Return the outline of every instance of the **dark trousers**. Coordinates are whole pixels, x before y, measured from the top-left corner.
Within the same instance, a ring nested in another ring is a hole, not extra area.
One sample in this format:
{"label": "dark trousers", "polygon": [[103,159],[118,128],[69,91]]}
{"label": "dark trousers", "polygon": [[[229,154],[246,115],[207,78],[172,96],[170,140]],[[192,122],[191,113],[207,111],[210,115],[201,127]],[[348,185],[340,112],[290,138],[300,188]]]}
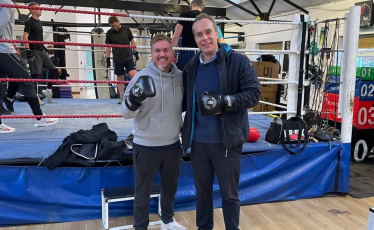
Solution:
{"label": "dark trousers", "polygon": [[228,150],[226,158],[226,148],[221,144],[206,144],[193,141],[191,148],[191,162],[193,170],[195,186],[197,191],[196,199],[197,203],[196,210],[196,224],[199,230],[210,230],[214,228],[213,215],[213,192],[214,174],[216,174],[218,180],[222,202],[222,207],[225,225],[227,230],[237,230],[239,225],[240,203],[238,192],[238,188],[240,171],[240,162],[242,149],[242,145]]}
{"label": "dark trousers", "polygon": [[[17,54],[10,54],[0,53],[0,73],[7,74],[9,78],[14,78],[31,79],[30,75],[25,65]],[[20,86],[21,86],[23,95],[25,96],[25,98],[33,112],[34,115],[43,115],[42,111],[40,108],[39,102],[35,91],[33,83],[29,82],[21,82],[19,83],[9,83],[9,89],[8,87],[7,97],[12,98],[14,97]]]}
{"label": "dark trousers", "polygon": [[160,172],[161,182],[161,219],[166,224],[173,221],[175,196],[177,191],[179,171],[181,162],[182,152],[182,148],[180,147],[171,150],[159,151],[154,150],[140,146],[134,146],[133,151],[133,165],[135,177],[134,212],[133,214],[134,218],[134,228],[137,230],[147,229],[149,222],[149,217],[150,197],[152,188],[158,171]]}

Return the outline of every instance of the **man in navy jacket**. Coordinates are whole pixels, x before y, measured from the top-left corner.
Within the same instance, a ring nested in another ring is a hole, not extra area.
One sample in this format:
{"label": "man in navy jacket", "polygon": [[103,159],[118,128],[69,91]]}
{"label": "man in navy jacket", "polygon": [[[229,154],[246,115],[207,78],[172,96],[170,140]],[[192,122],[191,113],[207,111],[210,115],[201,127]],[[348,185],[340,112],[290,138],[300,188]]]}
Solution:
{"label": "man in navy jacket", "polygon": [[215,21],[205,14],[200,14],[196,19],[193,25],[194,38],[200,50],[186,66],[184,70],[184,96],[183,109],[186,113],[182,133],[182,144],[185,152],[191,146],[191,161],[193,169],[195,185],[197,192],[196,223],[199,229],[213,229],[213,190],[214,174],[216,174],[220,188],[225,225],[227,230],[237,230],[239,225],[240,203],[238,192],[240,169],[240,162],[242,147],[248,138],[249,132],[249,125],[247,109],[256,105],[260,97],[260,85],[255,71],[247,57],[231,50],[230,46],[218,44],[218,33]]}

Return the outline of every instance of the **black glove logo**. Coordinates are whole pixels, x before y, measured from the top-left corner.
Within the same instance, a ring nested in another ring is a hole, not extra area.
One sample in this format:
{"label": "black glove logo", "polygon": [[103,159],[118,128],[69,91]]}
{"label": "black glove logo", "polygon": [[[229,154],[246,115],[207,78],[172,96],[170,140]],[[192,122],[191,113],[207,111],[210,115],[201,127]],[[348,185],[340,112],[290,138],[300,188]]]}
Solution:
{"label": "black glove logo", "polygon": [[132,93],[135,97],[139,97],[143,94],[144,90],[143,85],[139,83],[137,83],[132,89]]}
{"label": "black glove logo", "polygon": [[204,104],[203,104],[206,109],[210,110],[214,108],[215,108],[215,107],[217,103],[216,99],[214,97],[204,96],[204,99],[203,100]]}

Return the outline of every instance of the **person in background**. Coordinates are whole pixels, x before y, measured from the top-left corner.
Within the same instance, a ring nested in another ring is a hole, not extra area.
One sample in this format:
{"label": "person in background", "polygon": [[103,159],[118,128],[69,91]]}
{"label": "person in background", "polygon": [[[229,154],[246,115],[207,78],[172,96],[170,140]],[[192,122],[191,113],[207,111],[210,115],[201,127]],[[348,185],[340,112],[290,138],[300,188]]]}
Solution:
{"label": "person in background", "polygon": [[[59,70],[53,64],[48,55],[47,50],[44,45],[40,44],[33,44],[25,43],[27,59],[28,59],[31,76],[34,79],[38,79],[43,72],[43,68],[49,70],[49,79],[58,79],[59,74]],[[26,20],[24,30],[23,36],[23,40],[28,41],[43,41],[43,28],[40,19],[43,11],[36,9],[30,10],[31,14],[30,18]],[[42,93],[49,103],[52,103],[52,99],[53,95],[52,90],[53,83],[49,82],[47,84],[47,90],[42,90]],[[27,5],[38,8],[39,4],[35,2],[32,2]],[[44,104],[40,99],[39,99],[39,104]],[[36,82],[35,87],[36,89]]]}
{"label": "person in background", "polygon": [[[192,32],[192,27],[193,21],[185,21],[179,20],[176,25],[174,33],[172,39],[172,43],[173,47],[178,47],[180,37],[182,36],[181,47],[197,48],[198,47],[194,39]],[[178,17],[187,18],[194,18],[202,12],[204,8],[202,0],[193,0],[190,6],[191,10],[183,12]],[[179,70],[183,70],[186,63],[191,60],[195,53],[195,51],[179,51],[177,66]],[[223,35],[219,27],[217,25],[217,29],[219,33],[219,43],[224,43]]]}
{"label": "person in background", "polygon": [[[7,74],[9,78],[32,79],[26,67],[22,62],[13,44],[9,43],[0,43],[0,75],[4,76]],[[15,13],[15,9],[2,7],[4,8],[0,8],[0,37],[4,39],[13,39],[13,28],[15,21],[14,15]],[[21,82],[20,85],[25,98],[31,109],[34,115],[44,115],[40,107],[33,83],[27,82]],[[8,89],[7,95],[4,99],[4,102],[7,108],[10,112],[14,112],[13,103],[13,98],[19,87],[15,87],[12,89]],[[56,124],[59,120],[54,118],[36,118],[34,126],[37,127],[47,126]],[[0,118],[0,133],[8,133],[16,131],[16,129],[8,126],[3,123]],[[14,4],[14,2],[10,0],[0,0],[0,4]]]}
{"label": "person in background", "polygon": [[[131,48],[113,48],[114,75],[117,75],[117,81],[124,81],[125,68],[131,80],[135,76],[136,72],[133,57],[133,53]],[[119,20],[116,16],[112,16],[108,18],[108,22],[112,28],[107,31],[105,43],[110,44],[128,45],[137,46],[135,41],[132,33],[129,27],[121,25]],[[106,50],[107,64],[107,68],[111,67],[111,47],[107,47]],[[123,99],[124,89],[124,84],[118,84],[118,90],[120,95],[120,99],[118,103],[120,105]],[[136,48],[134,48],[134,55],[137,62],[139,60],[139,56]]]}

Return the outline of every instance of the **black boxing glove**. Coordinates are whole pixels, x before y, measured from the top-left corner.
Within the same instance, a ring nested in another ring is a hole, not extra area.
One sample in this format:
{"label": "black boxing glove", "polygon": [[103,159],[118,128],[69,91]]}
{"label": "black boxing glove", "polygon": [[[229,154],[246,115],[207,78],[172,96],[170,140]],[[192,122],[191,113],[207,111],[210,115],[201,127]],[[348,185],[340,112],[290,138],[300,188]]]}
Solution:
{"label": "black boxing glove", "polygon": [[33,50],[29,49],[26,49],[26,53],[27,59],[33,59],[34,58],[34,54]]}
{"label": "black boxing glove", "polygon": [[217,93],[211,92],[209,91],[205,91],[204,93],[200,95],[199,100],[199,108],[202,115],[205,116],[220,114],[223,111],[234,111],[235,109],[235,97],[231,95],[225,95],[223,96]]}
{"label": "black boxing glove", "polygon": [[125,103],[129,110],[134,111],[136,111],[146,99],[150,97],[154,97],[156,95],[156,91],[154,82],[152,78],[152,77],[145,75],[142,76],[141,75],[130,90],[130,92],[129,96],[125,99]]}
{"label": "black boxing glove", "polygon": [[135,51],[134,54],[136,61],[139,61],[139,56],[138,51]]}
{"label": "black boxing glove", "polygon": [[111,66],[111,58],[109,57],[107,57],[106,61],[107,59],[107,68],[110,68]]}

